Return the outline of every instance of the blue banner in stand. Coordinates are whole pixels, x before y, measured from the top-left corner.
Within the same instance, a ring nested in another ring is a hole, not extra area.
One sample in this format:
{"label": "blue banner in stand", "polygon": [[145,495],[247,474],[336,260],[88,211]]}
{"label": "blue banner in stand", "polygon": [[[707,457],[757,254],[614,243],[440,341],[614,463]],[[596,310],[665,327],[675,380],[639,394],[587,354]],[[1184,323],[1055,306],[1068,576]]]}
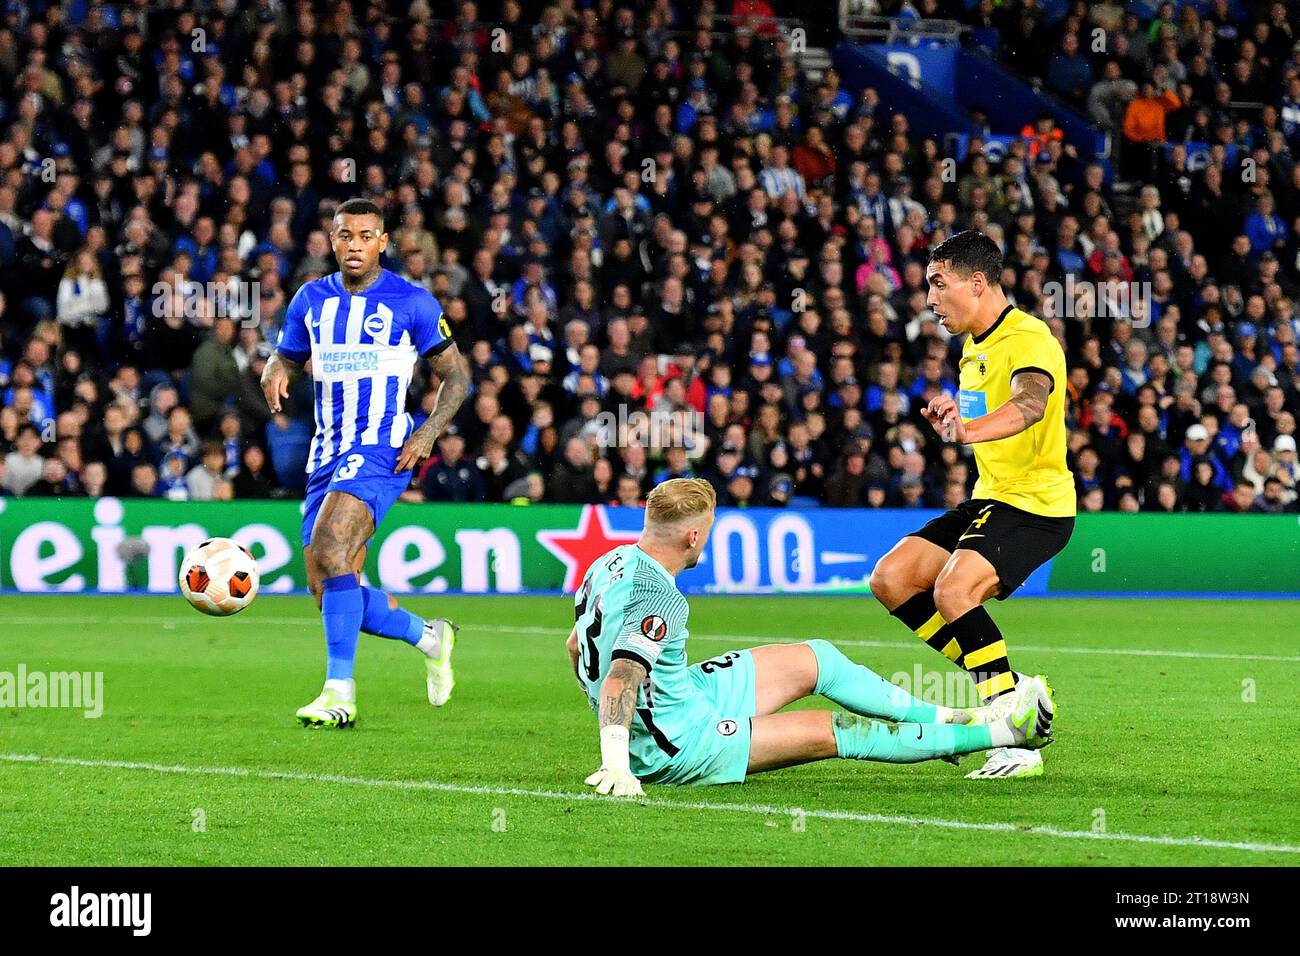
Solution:
{"label": "blue banner in stand", "polygon": [[871,51],[883,57],[891,73],[916,86],[925,85],[943,96],[952,97],[956,92],[957,47],[946,45],[877,44],[870,47]]}
{"label": "blue banner in stand", "polygon": [[[821,509],[720,509],[710,539],[698,566],[679,575],[678,584],[686,594],[814,592],[868,593],[868,577],[877,560],[904,537],[941,512],[930,510],[884,511]],[[640,533],[642,513],[631,509],[604,509],[612,532]],[[1047,583],[1031,580],[1025,591],[1042,594]]]}
{"label": "blue banner in stand", "polygon": [[[1198,141],[1189,141],[1180,144],[1168,143],[1164,144],[1164,153],[1166,160],[1171,157],[1175,145],[1182,145],[1186,147],[1187,153],[1187,168],[1193,172],[1199,172],[1209,165],[1212,159],[1211,144]],[[1225,144],[1224,167],[1225,171],[1234,169],[1240,165],[1240,161],[1245,155],[1237,144]]]}
{"label": "blue banner in stand", "polygon": [[[989,159],[990,163],[997,165],[1003,161],[1012,143],[1021,138],[1018,134],[981,136],[984,142],[983,154]],[[955,148],[955,157],[958,162],[964,162],[968,156],[971,136],[963,133],[952,134],[952,141]]]}

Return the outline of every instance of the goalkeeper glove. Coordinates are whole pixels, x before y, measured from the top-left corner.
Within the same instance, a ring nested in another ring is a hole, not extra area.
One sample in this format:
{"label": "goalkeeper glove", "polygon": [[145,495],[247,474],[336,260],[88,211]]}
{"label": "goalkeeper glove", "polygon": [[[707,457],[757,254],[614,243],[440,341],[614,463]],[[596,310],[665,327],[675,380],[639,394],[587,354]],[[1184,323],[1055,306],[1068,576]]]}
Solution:
{"label": "goalkeeper glove", "polygon": [[616,725],[601,728],[602,765],[600,769],[586,778],[585,783],[596,788],[599,794],[619,797],[643,795],[643,790],[639,780],[631,773],[629,764],[628,743],[629,736],[627,728]]}

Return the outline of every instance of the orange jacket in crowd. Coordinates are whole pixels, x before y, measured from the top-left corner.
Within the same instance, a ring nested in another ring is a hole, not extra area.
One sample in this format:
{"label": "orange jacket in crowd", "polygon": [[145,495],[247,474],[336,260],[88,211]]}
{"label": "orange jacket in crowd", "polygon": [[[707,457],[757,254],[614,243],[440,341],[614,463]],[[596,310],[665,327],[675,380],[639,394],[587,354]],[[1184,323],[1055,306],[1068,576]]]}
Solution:
{"label": "orange jacket in crowd", "polygon": [[1035,123],[1025,124],[1021,132],[1021,137],[1029,140],[1029,148],[1030,158],[1036,158],[1039,151],[1047,146],[1052,142],[1063,140],[1063,130],[1055,127],[1046,133],[1037,133]]}
{"label": "orange jacket in crowd", "polygon": [[1161,142],[1166,141],[1166,115],[1182,106],[1180,99],[1172,91],[1166,91],[1158,97],[1152,98],[1137,97],[1128,105],[1124,119],[1123,130],[1126,138],[1134,143]]}

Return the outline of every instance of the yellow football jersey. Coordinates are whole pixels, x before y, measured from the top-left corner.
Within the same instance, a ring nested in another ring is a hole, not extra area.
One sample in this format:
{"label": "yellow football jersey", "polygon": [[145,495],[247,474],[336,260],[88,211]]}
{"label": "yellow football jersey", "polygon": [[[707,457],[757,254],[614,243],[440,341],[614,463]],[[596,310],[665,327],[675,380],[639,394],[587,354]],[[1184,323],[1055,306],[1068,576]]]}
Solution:
{"label": "yellow football jersey", "polygon": [[1011,399],[1011,377],[1024,369],[1044,372],[1053,379],[1044,419],[1017,435],[999,440],[972,444],[979,475],[972,497],[997,500],[1034,514],[1050,517],[1067,517],[1076,515],[1076,495],[1073,477],[1066,464],[1067,434],[1065,419],[1066,364],[1062,349],[1044,321],[1009,304],[994,324],[980,336],[968,336],[962,350],[959,379],[959,411],[964,422],[990,413]]}

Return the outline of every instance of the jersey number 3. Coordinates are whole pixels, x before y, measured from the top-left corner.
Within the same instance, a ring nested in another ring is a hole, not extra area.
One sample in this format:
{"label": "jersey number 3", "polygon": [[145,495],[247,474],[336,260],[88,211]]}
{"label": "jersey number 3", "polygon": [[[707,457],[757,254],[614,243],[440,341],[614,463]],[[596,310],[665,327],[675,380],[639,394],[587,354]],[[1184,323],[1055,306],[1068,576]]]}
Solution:
{"label": "jersey number 3", "polygon": [[335,474],[335,478],[343,480],[349,480],[355,477],[364,463],[364,456],[359,454],[356,454],[348,456],[343,465]]}
{"label": "jersey number 3", "polygon": [[[585,640],[579,642],[579,651],[580,661],[585,671],[588,681],[594,682],[600,678],[600,656],[596,641],[601,633],[603,608],[602,595],[596,596],[592,620],[585,632]],[[583,598],[575,609],[575,620],[579,621],[586,611],[590,591],[584,588]]]}

